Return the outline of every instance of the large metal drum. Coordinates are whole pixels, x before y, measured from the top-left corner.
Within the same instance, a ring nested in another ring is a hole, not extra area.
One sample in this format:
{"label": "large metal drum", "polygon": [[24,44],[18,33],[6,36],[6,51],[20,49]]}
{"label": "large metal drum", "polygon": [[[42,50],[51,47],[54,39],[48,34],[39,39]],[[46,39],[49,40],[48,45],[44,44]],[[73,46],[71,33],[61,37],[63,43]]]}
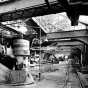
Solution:
{"label": "large metal drum", "polygon": [[26,70],[27,69],[21,70],[11,70],[4,66],[5,65],[0,64],[0,88],[35,88],[35,83],[31,74],[30,71]]}
{"label": "large metal drum", "polygon": [[29,49],[30,45],[30,42],[28,40],[22,39],[16,39],[14,40],[13,41],[13,54],[16,55],[30,55],[30,47]]}

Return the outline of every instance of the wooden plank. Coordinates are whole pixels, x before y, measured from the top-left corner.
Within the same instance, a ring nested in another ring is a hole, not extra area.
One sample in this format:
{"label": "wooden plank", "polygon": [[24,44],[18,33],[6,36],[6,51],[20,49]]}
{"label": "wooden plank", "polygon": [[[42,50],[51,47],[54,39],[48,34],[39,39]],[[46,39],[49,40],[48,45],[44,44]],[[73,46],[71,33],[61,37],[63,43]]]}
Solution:
{"label": "wooden plank", "polygon": [[88,37],[88,32],[85,28],[84,30],[80,30],[68,31],[58,32],[52,33],[48,33],[47,36],[48,39],[62,39],[71,38],[75,38]]}

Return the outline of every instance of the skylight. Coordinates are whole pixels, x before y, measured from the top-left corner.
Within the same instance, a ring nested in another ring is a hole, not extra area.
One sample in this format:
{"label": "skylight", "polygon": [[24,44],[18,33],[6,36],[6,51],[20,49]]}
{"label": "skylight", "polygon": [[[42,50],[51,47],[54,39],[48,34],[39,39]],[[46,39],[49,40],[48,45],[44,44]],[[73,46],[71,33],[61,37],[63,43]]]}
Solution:
{"label": "skylight", "polygon": [[[51,33],[51,32],[59,32],[59,31],[69,31],[69,30],[81,30],[81,29],[85,29],[86,27],[85,25],[79,22],[77,26],[71,26],[71,22],[67,16],[65,12],[62,13],[58,13],[58,14],[45,15],[45,16],[34,17],[32,18],[42,28],[42,30],[44,30],[46,33]],[[82,18],[80,20],[82,20]],[[85,19],[87,19],[85,18]],[[84,18],[83,18],[84,19]],[[85,20],[84,20],[85,21]],[[87,20],[88,21],[88,20]],[[87,23],[88,23],[88,22]]]}

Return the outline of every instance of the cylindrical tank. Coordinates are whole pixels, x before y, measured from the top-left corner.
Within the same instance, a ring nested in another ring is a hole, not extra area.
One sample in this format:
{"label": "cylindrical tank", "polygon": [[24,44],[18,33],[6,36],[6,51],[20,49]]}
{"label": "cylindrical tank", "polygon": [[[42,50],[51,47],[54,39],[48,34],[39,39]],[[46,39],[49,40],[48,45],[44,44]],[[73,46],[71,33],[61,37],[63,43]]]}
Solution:
{"label": "cylindrical tank", "polygon": [[30,41],[23,39],[16,39],[14,40],[13,41],[13,54],[16,55],[30,55]]}

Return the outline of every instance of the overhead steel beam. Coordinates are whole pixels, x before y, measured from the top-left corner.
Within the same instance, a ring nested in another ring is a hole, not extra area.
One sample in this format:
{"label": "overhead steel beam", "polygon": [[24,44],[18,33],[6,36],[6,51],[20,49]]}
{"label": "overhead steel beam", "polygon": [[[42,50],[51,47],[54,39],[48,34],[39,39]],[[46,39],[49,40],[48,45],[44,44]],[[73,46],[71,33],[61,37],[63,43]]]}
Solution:
{"label": "overhead steel beam", "polygon": [[56,51],[59,51],[57,50],[62,51],[68,50],[66,51],[71,50],[77,48],[82,49],[83,46],[79,45],[77,46],[61,46],[57,47]]}
{"label": "overhead steel beam", "polygon": [[60,50],[58,51],[45,51],[48,53],[55,54],[56,53],[61,54],[65,54],[69,53],[70,55],[71,51],[72,50],[63,50],[65,51]]}
{"label": "overhead steel beam", "polygon": [[[7,21],[19,19],[23,19],[32,17],[44,15],[57,13],[66,11],[68,8],[68,3],[70,7],[73,8],[74,8],[75,12],[77,12],[82,15],[88,15],[88,1],[82,1],[80,0],[76,2],[76,1],[74,2],[73,0],[72,2],[68,1],[67,5],[65,2],[67,0],[16,0],[9,2],[4,4],[4,3],[0,5],[0,19],[1,23],[3,21]],[[61,2],[62,4],[61,4],[57,2]],[[48,7],[50,6],[50,10]],[[47,1],[49,2],[44,2]],[[71,16],[73,13],[72,11],[72,13]],[[63,1],[64,3],[62,3]],[[48,4],[49,6],[47,6]]]}
{"label": "overhead steel beam", "polygon": [[82,38],[77,38],[75,39],[81,42],[83,42],[83,43],[88,45],[88,37],[80,37]]}
{"label": "overhead steel beam", "polygon": [[[26,35],[22,33],[21,32],[7,26],[2,24],[1,22],[0,24],[0,28],[4,30],[5,30],[18,34],[18,35],[10,37],[7,36],[8,38],[12,38],[23,37],[23,38],[28,40],[34,38],[35,36],[35,34]],[[6,37],[6,36],[2,36],[5,37]],[[22,36],[21,37],[21,35],[22,35]]]}
{"label": "overhead steel beam", "polygon": [[6,30],[19,34],[21,34],[21,32],[17,31],[14,29],[2,24],[1,22],[0,24],[0,28]]}
{"label": "overhead steel beam", "polygon": [[[85,30],[80,30],[68,31],[55,33],[47,34],[47,39],[51,41],[53,40],[57,41],[61,41],[59,42],[64,41],[79,41],[80,42],[88,45],[88,32],[85,28]],[[70,40],[65,40],[65,39],[69,39]]]}
{"label": "overhead steel beam", "polygon": [[61,52],[60,51],[56,53],[60,54],[69,55],[70,55],[70,51],[65,52],[67,51]]}
{"label": "overhead steel beam", "polygon": [[47,34],[47,38],[50,39],[62,39],[71,38],[75,38],[88,37],[88,32],[85,28],[84,30],[80,30],[68,31],[59,32],[49,33]]}
{"label": "overhead steel beam", "polygon": [[52,10],[49,9],[45,1],[46,0],[17,0],[11,3],[5,4],[4,4],[0,6],[0,21],[7,21],[19,19],[29,18],[32,17],[44,15],[55,13],[61,12],[66,10],[59,4],[58,4],[56,0],[49,0],[49,5],[50,3],[51,7]]}
{"label": "overhead steel beam", "polygon": [[[11,3],[3,4],[0,6],[0,14],[3,13],[10,12],[15,10],[19,10],[31,7],[38,7],[42,5],[46,4],[45,0],[15,0],[15,1]],[[56,1],[57,0],[49,0],[49,3]],[[4,10],[3,11],[3,9],[4,9]]]}
{"label": "overhead steel beam", "polygon": [[55,54],[59,53],[58,54],[70,55],[70,51],[71,53],[70,49],[69,51],[62,51],[64,52],[60,51],[56,52],[44,51],[46,53]]}
{"label": "overhead steel beam", "polygon": [[[63,42],[65,41],[61,42],[56,42],[58,43],[54,46],[79,46],[84,44],[82,43],[77,41],[71,42],[72,41],[66,42],[67,41]],[[51,47],[53,45],[52,43]]]}
{"label": "overhead steel beam", "polygon": [[[38,7],[46,5],[50,6],[52,2],[53,3],[56,2],[57,3],[59,2],[59,4],[63,4],[61,5],[66,6],[64,7],[68,9],[67,7],[71,2],[66,1],[68,0],[58,0],[58,1],[58,2],[57,1],[57,0],[15,0],[13,2],[9,2],[4,4],[4,2],[1,6],[0,4],[0,14],[8,12],[11,12],[17,10],[15,11],[23,9],[31,7],[30,8]],[[84,3],[86,2],[82,2],[81,4]],[[75,1],[75,3],[76,3],[76,2]],[[4,10],[3,11],[3,9],[4,9]]]}
{"label": "overhead steel beam", "polygon": [[[65,0],[15,0],[11,2],[9,2],[4,4],[4,3],[0,5],[0,20],[1,22],[15,20],[19,19],[23,19],[37,16],[41,16],[44,15],[57,13],[62,12],[66,12],[68,5],[65,6],[66,3],[64,2],[67,0],[63,1]],[[72,2],[69,2],[67,4],[69,3],[70,7],[74,8],[74,10],[78,10],[76,11],[80,14],[79,15],[81,14],[88,15],[88,3],[85,3],[85,1],[81,2],[83,3],[78,3],[74,2],[72,5]],[[58,3],[60,2],[63,4]],[[47,7],[51,6],[50,7],[50,8]],[[44,2],[47,1],[49,2]],[[64,4],[64,8],[63,6]],[[84,10],[85,8],[85,12]],[[65,3],[62,3],[63,2]]]}

